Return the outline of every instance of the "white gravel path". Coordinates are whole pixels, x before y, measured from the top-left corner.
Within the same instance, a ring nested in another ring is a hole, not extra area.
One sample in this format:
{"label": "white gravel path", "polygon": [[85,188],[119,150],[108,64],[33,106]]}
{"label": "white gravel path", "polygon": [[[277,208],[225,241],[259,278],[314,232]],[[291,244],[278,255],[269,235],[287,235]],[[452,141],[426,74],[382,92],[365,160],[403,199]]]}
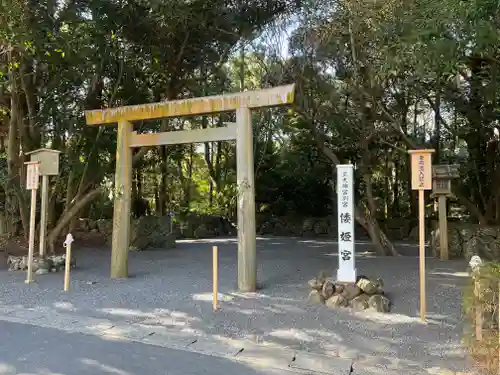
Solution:
{"label": "white gravel path", "polygon": [[[322,306],[307,306],[306,299],[308,292],[307,281],[321,270],[334,270],[336,266],[336,245],[330,241],[271,238],[260,238],[258,242],[259,281],[263,282],[264,289],[254,294],[242,295],[236,292],[236,244],[234,239],[211,241],[182,241],[175,250],[132,253],[129,260],[131,279],[109,280],[109,251],[101,249],[84,249],[77,254],[77,268],[72,273],[72,293],[63,293],[63,274],[52,274],[36,277],[37,283],[29,286],[23,283],[25,273],[0,271],[0,307],[4,309],[37,308],[41,315],[61,313],[77,319],[102,319],[118,326],[139,324],[202,337],[230,338],[268,344],[294,351],[301,350],[354,361],[375,368],[400,370],[409,374],[434,373],[441,367],[463,372],[466,367],[464,352],[460,346],[461,324],[461,293],[466,280],[465,261],[442,262],[427,258],[428,324],[418,322],[418,259],[416,246],[401,244],[397,245],[407,256],[395,258],[381,258],[363,253],[371,248],[366,244],[357,244],[357,267],[360,274],[381,277],[394,304],[392,314],[356,313],[345,310],[330,310]],[[219,245],[221,310],[215,314],[211,310],[211,247],[214,243]]]}

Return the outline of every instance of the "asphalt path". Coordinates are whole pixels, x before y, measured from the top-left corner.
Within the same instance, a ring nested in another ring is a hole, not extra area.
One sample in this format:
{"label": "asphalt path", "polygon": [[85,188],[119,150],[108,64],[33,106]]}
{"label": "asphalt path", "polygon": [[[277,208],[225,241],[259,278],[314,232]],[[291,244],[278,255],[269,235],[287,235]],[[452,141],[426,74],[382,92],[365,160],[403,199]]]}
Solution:
{"label": "asphalt path", "polygon": [[292,372],[280,370],[259,368],[248,364],[221,358],[184,351],[175,350],[134,342],[105,339],[99,337],[76,333],[70,333],[54,329],[43,328],[30,325],[0,321],[0,375],[147,375],[196,375],[200,374],[211,375],[288,375]]}

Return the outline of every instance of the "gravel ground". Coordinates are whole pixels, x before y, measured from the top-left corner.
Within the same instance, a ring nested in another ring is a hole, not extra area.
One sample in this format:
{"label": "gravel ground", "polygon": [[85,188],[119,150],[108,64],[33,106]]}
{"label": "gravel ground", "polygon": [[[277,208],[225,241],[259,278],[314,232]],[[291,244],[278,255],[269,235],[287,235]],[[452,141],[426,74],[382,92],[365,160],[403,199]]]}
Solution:
{"label": "gravel ground", "polygon": [[[463,372],[466,367],[465,356],[460,346],[461,322],[461,294],[465,280],[465,261],[441,261],[427,258],[428,324],[418,323],[418,250],[415,245],[397,244],[398,249],[407,256],[395,258],[380,258],[368,253],[370,246],[365,243],[357,244],[357,266],[359,274],[382,277],[387,291],[394,304],[392,314],[354,313],[347,310],[330,310],[323,306],[310,306],[305,303],[308,292],[307,281],[323,270],[336,270],[336,243],[329,241],[271,238],[259,238],[258,243],[258,278],[264,285],[264,289],[254,294],[241,295],[236,292],[236,243],[234,239],[211,241],[181,241],[175,250],[131,253],[129,262],[131,278],[124,280],[109,280],[109,252],[102,249],[83,249],[76,254],[78,268],[72,272],[72,293],[62,292],[63,274],[52,274],[36,277],[38,283],[24,286],[25,273],[0,271],[0,303],[4,305],[43,306],[71,312],[76,315],[109,319],[121,322],[154,324],[206,334],[248,339],[259,342],[269,342],[293,349],[376,362],[380,364],[397,362],[402,368],[410,369],[443,367]],[[214,243],[219,245],[221,309],[216,313],[211,312],[211,247]]]}

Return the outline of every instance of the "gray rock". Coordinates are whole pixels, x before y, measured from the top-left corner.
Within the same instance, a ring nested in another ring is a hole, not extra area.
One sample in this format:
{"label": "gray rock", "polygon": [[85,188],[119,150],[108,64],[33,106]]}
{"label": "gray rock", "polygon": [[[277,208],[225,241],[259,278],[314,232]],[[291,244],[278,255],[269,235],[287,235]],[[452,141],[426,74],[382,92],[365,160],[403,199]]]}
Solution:
{"label": "gray rock", "polygon": [[[53,261],[49,258],[46,259],[40,259],[38,262],[39,271],[40,270],[46,270],[48,274],[53,267]],[[41,274],[46,274],[44,273],[38,273]]]}
{"label": "gray rock", "polygon": [[369,308],[369,302],[370,296],[369,296],[365,294],[361,294],[350,301],[350,305],[353,309],[357,311],[361,311],[365,310]]}
{"label": "gray rock", "polygon": [[317,277],[318,282],[322,284],[328,279],[328,274],[324,271],[320,271]]}
{"label": "gray rock", "polygon": [[344,284],[344,289],[341,294],[342,296],[348,300],[351,300],[358,296],[362,293],[361,289],[356,285],[352,284],[346,284],[345,286]]}
{"label": "gray rock", "polygon": [[[58,272],[64,270],[66,262],[66,254],[61,254],[63,255],[54,255],[47,257],[47,260],[52,264],[51,268],[53,272]],[[72,268],[76,267],[76,260],[73,256],[70,261],[70,268]]]}
{"label": "gray rock", "polygon": [[95,227],[99,232],[105,236],[111,236],[112,234],[113,225],[113,221],[109,219],[100,219],[95,222]]}
{"label": "gray rock", "polygon": [[[33,272],[40,275],[45,274],[51,272],[56,272],[64,269],[66,257],[64,253],[63,255],[53,255],[49,256],[45,259],[36,257],[33,260]],[[27,270],[28,260],[28,256],[9,256],[8,261],[9,270]],[[74,258],[72,258],[70,264],[71,268],[74,268],[76,266],[76,262]]]}
{"label": "gray rock", "polygon": [[323,220],[320,220],[314,224],[314,233],[317,235],[323,235],[328,234],[330,230],[329,225],[329,220],[327,219]]}
{"label": "gray rock", "polygon": [[20,263],[18,257],[8,256],[7,259],[7,267],[9,271],[19,270],[20,268]]}
{"label": "gray rock", "polygon": [[375,284],[371,281],[365,278],[363,278],[358,281],[356,285],[366,294],[371,295],[375,294],[379,291]]}
{"label": "gray rock", "polygon": [[347,307],[348,307],[348,300],[344,297],[340,295],[335,295],[325,301],[326,305],[330,308]]}
{"label": "gray rock", "polygon": [[326,300],[327,300],[334,295],[335,291],[335,286],[333,282],[329,280],[326,280],[322,288],[322,294],[325,299]]}
{"label": "gray rock", "polygon": [[175,248],[176,234],[170,231],[170,218],[166,216],[162,217],[152,216],[143,216],[133,222],[131,233],[130,249],[133,250],[160,249],[168,249]]}
{"label": "gray rock", "polygon": [[316,279],[312,279],[308,281],[308,284],[312,289],[320,291],[321,290],[322,290],[323,285]]}
{"label": "gray rock", "polygon": [[27,261],[27,256],[9,256],[7,260],[8,268],[9,271],[24,270],[26,270],[28,262]]}
{"label": "gray rock", "polygon": [[312,290],[309,294],[308,298],[308,302],[312,304],[324,304],[325,302],[325,300],[322,294],[317,290]]}
{"label": "gray rock", "polygon": [[193,234],[194,238],[200,239],[201,238],[208,238],[212,236],[212,234],[207,228],[205,224],[202,224],[195,229]]}
{"label": "gray rock", "polygon": [[419,237],[419,232],[418,227],[413,227],[410,232],[407,239],[413,241],[417,241]]}
{"label": "gray rock", "polygon": [[312,218],[305,218],[302,225],[302,232],[305,233],[310,233],[314,231],[315,220]]}
{"label": "gray rock", "polygon": [[[450,259],[464,258],[468,260],[475,254],[488,261],[496,261],[500,260],[500,227],[496,226],[485,227],[477,224],[463,223],[458,223],[450,222],[448,226],[448,254]],[[430,245],[434,255],[437,257],[440,255],[440,234],[437,228],[431,234]]]}
{"label": "gray rock", "polygon": [[342,294],[343,290],[344,292],[345,286],[342,284],[337,284],[339,283],[335,284],[335,294]]}
{"label": "gray rock", "polygon": [[274,229],[274,224],[271,222],[264,222],[260,227],[258,231],[259,234],[264,235],[268,234],[272,234]]}
{"label": "gray rock", "polygon": [[383,292],[383,289],[384,285],[383,280],[379,277],[379,279],[378,277],[374,283],[379,289],[380,292]]}
{"label": "gray rock", "polygon": [[391,304],[390,300],[386,297],[382,295],[372,295],[371,297],[370,295],[368,302],[370,311],[371,310],[372,310],[385,313],[390,312],[390,308]]}

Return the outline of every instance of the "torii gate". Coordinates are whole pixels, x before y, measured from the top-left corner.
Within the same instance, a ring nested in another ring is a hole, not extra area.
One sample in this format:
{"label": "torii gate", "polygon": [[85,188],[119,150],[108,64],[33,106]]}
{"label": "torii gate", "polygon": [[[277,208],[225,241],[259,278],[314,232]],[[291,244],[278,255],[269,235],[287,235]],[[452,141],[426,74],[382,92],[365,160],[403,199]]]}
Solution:
{"label": "torii gate", "polygon": [[[257,275],[254,170],[253,139],[251,116],[251,108],[279,106],[294,103],[294,84],[256,91],[247,91],[239,93],[163,102],[98,110],[85,111],[87,125],[94,125],[116,123],[118,124],[112,242],[111,278],[124,278],[128,276],[128,254],[130,235],[132,170],[132,148],[147,146],[155,146],[188,143],[198,143],[236,139],[237,160],[238,208],[238,287],[241,292],[251,292],[256,290],[256,279]],[[142,134],[133,131],[132,121],[198,115],[225,112],[236,111],[236,124],[230,124],[226,127]]]}

